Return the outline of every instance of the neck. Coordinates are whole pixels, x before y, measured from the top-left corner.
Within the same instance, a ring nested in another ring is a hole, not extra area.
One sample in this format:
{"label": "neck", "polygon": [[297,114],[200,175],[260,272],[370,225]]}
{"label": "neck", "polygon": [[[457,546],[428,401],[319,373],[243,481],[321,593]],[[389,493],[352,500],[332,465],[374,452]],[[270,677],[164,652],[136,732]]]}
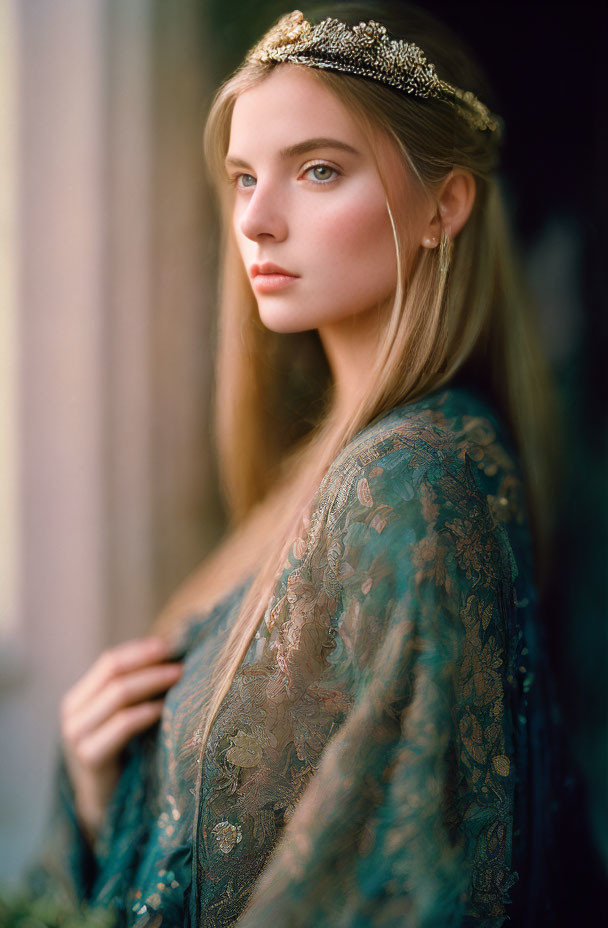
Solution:
{"label": "neck", "polygon": [[371,376],[377,355],[383,323],[386,313],[377,307],[371,310],[318,329],[321,341],[330,366],[335,387],[335,408],[340,414],[349,415],[353,413],[371,386]]}

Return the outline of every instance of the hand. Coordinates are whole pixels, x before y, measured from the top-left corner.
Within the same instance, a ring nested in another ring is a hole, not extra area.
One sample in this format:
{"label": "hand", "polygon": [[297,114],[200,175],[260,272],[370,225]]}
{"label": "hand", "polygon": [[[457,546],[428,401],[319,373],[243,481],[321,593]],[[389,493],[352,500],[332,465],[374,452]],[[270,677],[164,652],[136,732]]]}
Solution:
{"label": "hand", "polygon": [[162,638],[149,637],[129,641],[104,652],[93,665],[63,697],[60,711],[62,739],[68,772],[74,789],[77,815],[90,842],[94,841],[102,823],[108,801],[118,781],[121,770],[120,755],[130,739],[159,720],[165,697],[154,699],[149,698],[165,691],[177,682],[182,672],[183,662],[167,662],[170,652],[170,644]]}

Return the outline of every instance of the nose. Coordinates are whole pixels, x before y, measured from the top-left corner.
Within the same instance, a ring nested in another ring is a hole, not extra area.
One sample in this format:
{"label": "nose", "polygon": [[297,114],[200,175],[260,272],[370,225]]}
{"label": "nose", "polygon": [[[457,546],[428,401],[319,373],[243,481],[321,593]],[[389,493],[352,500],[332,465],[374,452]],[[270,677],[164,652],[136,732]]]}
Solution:
{"label": "nose", "polygon": [[264,187],[258,182],[247,202],[246,206],[239,220],[239,227],[242,234],[252,241],[257,241],[264,237],[279,241],[285,240],[287,233],[287,226],[284,201],[282,204],[280,193],[275,189]]}

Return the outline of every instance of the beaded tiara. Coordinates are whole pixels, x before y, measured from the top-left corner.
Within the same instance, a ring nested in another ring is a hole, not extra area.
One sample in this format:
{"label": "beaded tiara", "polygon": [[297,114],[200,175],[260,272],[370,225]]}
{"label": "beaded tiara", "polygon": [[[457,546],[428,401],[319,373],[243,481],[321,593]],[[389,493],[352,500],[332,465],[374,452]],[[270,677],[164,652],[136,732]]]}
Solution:
{"label": "beaded tiara", "polygon": [[296,10],[281,17],[248,54],[246,60],[262,62],[292,62],[316,68],[334,70],[372,79],[418,97],[439,99],[451,103],[472,128],[501,133],[503,126],[501,118],[492,113],[472,92],[462,90],[439,78],[433,64],[427,60],[422,50],[416,44],[389,38],[386,27],[373,19],[351,27],[337,19],[327,18],[313,26],[305,19],[302,11]]}

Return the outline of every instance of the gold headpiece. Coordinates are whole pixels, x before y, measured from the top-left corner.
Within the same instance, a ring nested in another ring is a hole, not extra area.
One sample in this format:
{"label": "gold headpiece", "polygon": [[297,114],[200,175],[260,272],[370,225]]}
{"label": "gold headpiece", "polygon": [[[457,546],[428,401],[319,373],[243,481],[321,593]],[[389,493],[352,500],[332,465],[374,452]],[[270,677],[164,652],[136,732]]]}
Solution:
{"label": "gold headpiece", "polygon": [[413,43],[390,39],[385,26],[373,20],[350,27],[337,19],[327,18],[313,26],[305,19],[301,11],[296,10],[281,17],[247,56],[247,61],[300,63],[317,68],[335,70],[372,79],[421,98],[433,97],[451,103],[473,128],[501,132],[503,125],[502,120],[493,113],[469,91],[464,91],[438,78],[434,65],[427,61],[422,50]]}

